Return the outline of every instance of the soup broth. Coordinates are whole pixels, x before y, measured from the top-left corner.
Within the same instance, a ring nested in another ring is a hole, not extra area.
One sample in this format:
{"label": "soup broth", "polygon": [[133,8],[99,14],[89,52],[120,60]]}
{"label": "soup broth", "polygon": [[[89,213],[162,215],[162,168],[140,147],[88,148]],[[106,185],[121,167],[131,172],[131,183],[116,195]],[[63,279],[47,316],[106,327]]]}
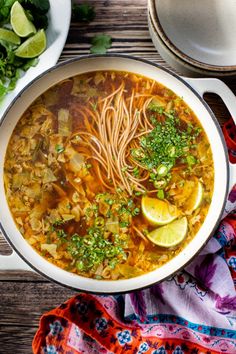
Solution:
{"label": "soup broth", "polygon": [[196,116],[183,100],[161,84],[148,78],[127,72],[105,71],[96,71],[70,78],[59,83],[40,96],[25,112],[16,126],[9,142],[5,159],[5,190],[9,206],[16,224],[23,236],[34,249],[49,261],[66,270],[84,276],[99,279],[115,280],[134,277],[158,268],[180,253],[192,239],[203,223],[209,208],[213,191],[214,173],[211,149],[206,135]]}

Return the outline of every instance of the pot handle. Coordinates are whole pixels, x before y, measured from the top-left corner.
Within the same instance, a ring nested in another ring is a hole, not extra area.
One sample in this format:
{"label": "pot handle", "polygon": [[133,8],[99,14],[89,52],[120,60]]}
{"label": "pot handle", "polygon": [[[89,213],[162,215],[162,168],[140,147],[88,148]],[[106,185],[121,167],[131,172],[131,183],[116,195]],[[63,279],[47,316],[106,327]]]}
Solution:
{"label": "pot handle", "polygon": [[15,251],[11,251],[13,252],[9,255],[0,255],[0,271],[16,270],[29,271],[33,271],[17,254]]}
{"label": "pot handle", "polygon": [[[188,78],[184,77],[184,80],[188,82],[203,98],[204,93],[211,92],[209,93],[214,93],[221,97],[224,103],[228,109],[235,124],[236,124],[236,97],[228,86],[222,81],[218,79],[212,78]],[[236,183],[236,165],[229,162],[230,171],[229,192]]]}

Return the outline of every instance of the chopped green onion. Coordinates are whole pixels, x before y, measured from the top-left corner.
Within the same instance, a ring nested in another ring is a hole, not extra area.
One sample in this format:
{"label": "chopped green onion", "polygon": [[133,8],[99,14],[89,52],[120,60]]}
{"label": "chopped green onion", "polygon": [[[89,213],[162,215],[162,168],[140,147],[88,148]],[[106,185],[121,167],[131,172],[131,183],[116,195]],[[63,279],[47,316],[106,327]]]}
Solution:
{"label": "chopped green onion", "polygon": [[188,155],[186,158],[186,160],[189,166],[190,164],[190,166],[196,164],[197,161],[195,157],[191,155]]}
{"label": "chopped green onion", "polygon": [[165,197],[164,191],[162,190],[158,190],[157,195],[158,198],[160,199],[164,199]]}
{"label": "chopped green onion", "polygon": [[165,175],[168,173],[168,169],[167,166],[166,166],[162,164],[163,165],[159,165],[159,167],[157,169],[157,174],[161,177],[167,176]]}

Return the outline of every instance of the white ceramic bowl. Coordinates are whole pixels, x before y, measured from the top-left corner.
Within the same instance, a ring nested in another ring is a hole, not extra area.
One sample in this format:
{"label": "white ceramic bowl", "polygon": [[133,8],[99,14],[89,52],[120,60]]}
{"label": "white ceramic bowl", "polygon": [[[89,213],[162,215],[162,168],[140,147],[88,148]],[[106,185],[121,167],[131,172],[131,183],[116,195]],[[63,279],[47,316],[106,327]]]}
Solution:
{"label": "white ceramic bowl", "polygon": [[174,69],[185,76],[194,77],[216,77],[223,78],[228,79],[226,78],[231,78],[236,75],[236,71],[232,71],[220,72],[222,71],[217,72],[209,70],[205,70],[204,68],[192,65],[191,64],[175,54],[166,44],[162,39],[159,34],[156,27],[155,23],[152,18],[150,12],[148,12],[148,22],[149,32],[153,43],[155,47],[163,59]]}
{"label": "white ceramic bowl", "polygon": [[[13,249],[35,270],[52,280],[69,287],[97,293],[110,293],[125,292],[145,287],[165,279],[188,263],[205,244],[218,224],[225,206],[230,181],[228,157],[222,133],[218,123],[212,112],[198,93],[185,81],[173,73],[159,66],[137,58],[112,54],[101,56],[87,56],[65,62],[49,70],[30,83],[12,103],[1,122],[0,129],[0,184],[1,206],[0,223],[2,231]],[[182,252],[169,262],[158,269],[138,277],[125,280],[108,281],[91,279],[67,272],[50,263],[37,253],[27,242],[20,233],[15,224],[10,212],[4,191],[3,172],[4,160],[8,142],[14,128],[22,114],[33,101],[50,87],[62,80],[78,74],[94,71],[95,70],[119,70],[137,73],[158,81],[175,92],[178,96],[182,97],[195,113],[200,121],[210,141],[213,156],[215,172],[213,197],[208,214],[201,228],[194,238]],[[235,97],[225,84],[218,80],[195,81],[201,93],[214,87],[218,93],[222,92],[223,99],[228,102],[228,106],[234,116],[236,116],[236,101]],[[0,264],[10,264],[7,260],[14,261],[14,257],[0,256]]]}
{"label": "white ceramic bowl", "polygon": [[214,73],[215,76],[231,76],[236,75],[236,44],[233,33],[236,31],[236,4],[234,0],[215,0],[197,1],[179,0],[173,5],[173,1],[169,0],[162,1],[160,0],[148,0],[148,7],[149,15],[156,32],[154,45],[158,41],[163,48],[162,42],[166,46],[165,50],[169,56],[176,57],[175,61],[179,60],[188,65],[195,71],[200,70],[204,76],[204,72],[211,74]]}
{"label": "white ceramic bowl", "polygon": [[71,0],[50,0],[50,9],[48,13],[48,27],[46,31],[47,41],[47,47],[45,51],[39,56],[39,62],[36,67],[32,67],[19,79],[15,88],[13,91],[9,92],[0,105],[0,119],[6,109],[12,101],[27,84],[33,79],[44,71],[56,64],[59,58],[65,44],[68,32],[70,26],[71,12]]}

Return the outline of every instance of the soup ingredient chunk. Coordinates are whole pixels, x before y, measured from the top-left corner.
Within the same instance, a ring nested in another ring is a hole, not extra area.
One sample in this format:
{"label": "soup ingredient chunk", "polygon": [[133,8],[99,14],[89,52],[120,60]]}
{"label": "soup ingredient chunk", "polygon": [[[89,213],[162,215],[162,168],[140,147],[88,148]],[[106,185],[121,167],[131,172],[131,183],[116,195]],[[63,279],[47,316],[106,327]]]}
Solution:
{"label": "soup ingredient chunk", "polygon": [[149,233],[148,236],[149,240],[151,241],[155,244],[162,247],[166,247],[167,248],[176,246],[183,241],[183,240],[186,236],[188,229],[188,224],[187,219],[188,218],[184,217],[183,218],[175,220],[167,225],[165,225],[154,230]]}
{"label": "soup ingredient chunk", "polygon": [[153,225],[164,225],[169,223],[176,219],[178,217],[179,213],[178,209],[173,205],[166,201],[155,198],[152,198],[144,196],[143,198],[142,196],[142,210],[143,214],[148,221]]}

